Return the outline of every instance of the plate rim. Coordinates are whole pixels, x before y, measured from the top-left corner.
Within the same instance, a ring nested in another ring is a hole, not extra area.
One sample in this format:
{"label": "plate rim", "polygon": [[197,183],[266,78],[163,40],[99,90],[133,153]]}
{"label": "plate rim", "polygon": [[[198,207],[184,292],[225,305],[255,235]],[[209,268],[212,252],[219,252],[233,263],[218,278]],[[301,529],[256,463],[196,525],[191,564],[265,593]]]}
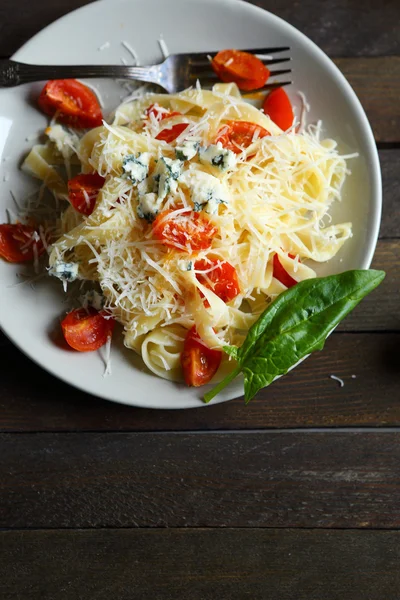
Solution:
{"label": "plate rim", "polygon": [[[360,101],[352,87],[340,70],[323,50],[305,34],[287,21],[268,10],[241,0],[212,0],[213,4],[217,3],[231,7],[238,5],[244,6],[247,11],[256,13],[263,16],[267,15],[271,22],[279,22],[322,60],[324,68],[328,70],[337,84],[343,87],[350,98],[361,121],[363,133],[366,137],[366,143],[372,159],[371,172],[371,196],[372,200],[370,208],[372,213],[369,225],[369,233],[365,241],[365,250],[360,268],[366,269],[370,266],[376,249],[382,217],[382,177],[378,151],[372,129],[364,109]],[[5,326],[1,324],[1,329],[9,340],[24,354],[38,366],[63,382],[93,397],[128,406],[147,409],[178,410],[204,407],[209,406],[199,399],[189,398],[176,405],[166,405],[156,401],[145,404],[135,401],[131,401],[88,390],[84,383],[68,381],[67,376],[53,370],[52,365],[45,365],[32,353],[24,348],[12,335]],[[138,0],[95,0],[95,1],[75,9],[56,19],[37,32],[15,51],[11,58],[19,61],[19,55],[29,51],[29,46],[35,43],[47,30],[79,13],[91,12],[96,5],[102,4],[133,3]],[[235,395],[230,398],[217,397],[209,404],[214,405],[231,400],[240,398],[243,394]],[[198,5],[202,0],[184,0]],[[171,382],[165,380],[166,384]]]}

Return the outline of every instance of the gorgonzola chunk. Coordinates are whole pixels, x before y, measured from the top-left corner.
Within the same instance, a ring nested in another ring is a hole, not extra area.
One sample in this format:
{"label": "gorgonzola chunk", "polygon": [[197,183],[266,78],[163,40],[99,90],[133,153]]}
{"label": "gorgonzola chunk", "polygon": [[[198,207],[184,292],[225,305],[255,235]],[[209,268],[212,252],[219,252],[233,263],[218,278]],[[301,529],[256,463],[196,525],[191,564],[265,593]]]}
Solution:
{"label": "gorgonzola chunk", "polygon": [[185,161],[190,160],[195,157],[199,149],[200,145],[198,141],[189,140],[185,140],[182,144],[176,147],[175,150],[176,158],[181,161]]}
{"label": "gorgonzola chunk", "polygon": [[163,199],[170,193],[176,193],[177,189],[177,180],[180,176],[182,171],[182,162],[179,160],[174,160],[167,157],[161,157],[158,161],[153,175],[154,187],[153,191],[158,195],[159,200]]}
{"label": "gorgonzola chunk", "polygon": [[151,156],[149,152],[143,152],[136,155],[132,154],[125,156],[123,163],[123,170],[126,175],[132,182],[132,183],[137,184],[143,181],[147,177],[149,169],[149,165]]}
{"label": "gorgonzola chunk", "polygon": [[154,193],[146,193],[146,194],[138,196],[137,214],[140,219],[145,219],[149,222],[151,222],[155,219],[159,209],[159,203],[157,195]]}
{"label": "gorgonzola chunk", "polygon": [[49,271],[49,275],[56,277],[62,281],[67,282],[72,282],[76,280],[78,276],[79,269],[79,265],[77,263],[69,262],[57,261],[50,267]]}
{"label": "gorgonzola chunk", "polygon": [[189,188],[194,210],[198,212],[202,210],[210,214],[215,214],[218,210],[220,204],[229,204],[229,193],[225,185],[217,178],[209,174],[202,171],[187,171],[179,180]]}
{"label": "gorgonzola chunk", "polygon": [[201,147],[199,151],[199,158],[201,163],[210,165],[218,168],[222,171],[233,169],[236,165],[236,157],[234,153],[230,150],[223,148],[221,142],[216,143],[218,144],[213,144],[207,147]]}

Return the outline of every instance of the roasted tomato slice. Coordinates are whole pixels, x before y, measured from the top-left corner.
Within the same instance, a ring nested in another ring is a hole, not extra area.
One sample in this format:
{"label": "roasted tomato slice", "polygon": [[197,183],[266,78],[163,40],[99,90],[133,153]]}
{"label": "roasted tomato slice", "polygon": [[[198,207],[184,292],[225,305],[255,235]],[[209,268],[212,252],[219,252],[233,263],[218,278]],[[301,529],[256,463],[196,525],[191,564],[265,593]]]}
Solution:
{"label": "roasted tomato slice", "polygon": [[114,320],[106,317],[104,312],[99,312],[93,308],[84,309],[80,308],[68,313],[61,323],[61,325],[64,337],[70,347],[81,352],[94,351],[104,345],[112,334],[114,326]]}
{"label": "roasted tomato slice", "polygon": [[220,79],[225,82],[233,82],[237,84],[240,89],[248,91],[258,89],[264,86],[268,78],[270,73],[266,66],[255,55],[237,50],[231,49],[218,52],[213,59],[211,63],[214,70]]}
{"label": "roasted tomato slice", "polygon": [[38,101],[40,107],[44,113],[53,116],[57,113],[57,120],[73,127],[80,128],[89,128],[98,126],[102,124],[102,112],[98,101],[93,91],[78,81],[73,79],[68,79],[64,80],[51,80],[47,82],[40,95]]}
{"label": "roasted tomato slice", "polygon": [[217,134],[216,143],[221,142],[224,147],[238,154],[248,147],[254,140],[270,135],[266,129],[259,125],[250,122],[242,121],[230,121],[221,127]]}
{"label": "roasted tomato slice", "polygon": [[[168,143],[172,143],[188,126],[188,123],[179,123],[169,127],[167,126],[159,132],[155,139],[165,141]],[[157,121],[161,122],[172,117],[181,115],[181,113],[176,111],[172,111],[163,108],[156,104],[152,104],[147,108],[146,113],[147,116],[153,115]]]}
{"label": "roasted tomato slice", "polygon": [[103,186],[106,179],[96,173],[91,174],[81,174],[68,181],[68,186],[69,200],[75,210],[85,215],[90,215],[93,211],[99,191]]}
{"label": "roasted tomato slice", "polygon": [[26,262],[34,260],[35,256],[40,256],[44,251],[44,247],[38,233],[34,227],[18,223],[16,224],[0,224],[0,256],[9,262],[15,263]]}
{"label": "roasted tomato slice", "polygon": [[216,373],[220,365],[223,353],[219,350],[213,350],[209,348],[202,342],[197,333],[194,326],[187,334],[184,344],[184,348],[181,357],[181,363],[185,381],[188,386],[193,386],[197,387],[208,383]]}
{"label": "roasted tomato slice", "polygon": [[236,270],[231,264],[226,261],[222,261],[216,258],[205,259],[197,260],[194,265],[195,271],[204,271],[204,274],[200,273],[196,273],[196,277],[200,283],[212,291],[222,300],[226,303],[234,299],[240,292],[240,288]]}
{"label": "roasted tomato slice", "polygon": [[161,140],[166,142],[171,143],[176,140],[183,131],[188,127],[188,123],[178,123],[169,128],[166,127],[160,131],[156,138],[157,140]]}
{"label": "roasted tomato slice", "polygon": [[280,127],[284,131],[288,129],[293,125],[294,117],[293,109],[288,96],[283,88],[277,88],[268,94],[265,99],[263,105],[264,113],[268,115],[274,123]]}
{"label": "roasted tomato slice", "polygon": [[150,118],[150,115],[154,116],[157,121],[161,121],[170,117],[175,116],[181,115],[181,113],[176,111],[171,111],[168,109],[166,109],[157,104],[151,104],[146,110],[146,116]]}
{"label": "roasted tomato slice", "polygon": [[195,212],[180,213],[177,215],[170,209],[159,214],[153,223],[153,236],[167,246],[189,252],[194,252],[207,249],[211,246],[213,238],[217,234],[217,229],[210,221],[200,214]]}
{"label": "roasted tomato slice", "polygon": [[[286,270],[282,265],[279,259],[278,254],[275,254],[273,260],[273,276],[277,279],[284,285],[288,288],[292,287],[298,283]],[[289,257],[293,259],[296,257],[292,254],[288,254]]]}

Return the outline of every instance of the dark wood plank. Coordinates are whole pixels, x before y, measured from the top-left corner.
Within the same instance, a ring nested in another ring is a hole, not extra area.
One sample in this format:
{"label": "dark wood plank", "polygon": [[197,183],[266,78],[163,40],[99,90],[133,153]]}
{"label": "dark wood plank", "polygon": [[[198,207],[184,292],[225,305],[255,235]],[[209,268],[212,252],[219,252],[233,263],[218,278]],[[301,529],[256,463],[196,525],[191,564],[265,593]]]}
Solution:
{"label": "dark wood plank", "polygon": [[44,434],[26,435],[0,434],[0,496],[2,500],[0,528],[201,527],[251,527],[398,528],[400,524],[400,437],[397,433],[379,432],[253,432],[246,433],[199,433],[185,434],[124,433]]}
{"label": "dark wood plank", "polygon": [[91,597],[100,600],[147,600],[151,597],[161,600],[191,599],[196,600],[245,600],[398,600],[400,585],[400,532],[368,531],[321,531],[265,529],[185,530],[33,531],[0,533],[0,593],[2,600],[86,600]]}
{"label": "dark wood plank", "polygon": [[[378,142],[400,142],[400,108],[397,100],[400,94],[400,57],[392,56],[400,51],[398,24],[400,17],[400,4],[389,0],[384,1],[385,9],[379,0],[369,0],[360,15],[359,7],[350,0],[331,0],[322,4],[316,0],[309,0],[301,4],[301,10],[293,10],[292,1],[286,0],[278,9],[268,0],[254,2],[271,9],[306,33],[315,41],[331,56],[351,56],[344,58],[336,58],[335,61],[356,91],[368,115]],[[23,0],[24,8],[19,13],[19,19],[14,19],[14,11],[8,5],[12,0],[3,0],[0,10],[0,55],[7,55],[17,49],[19,45],[37,31],[61,15],[87,3],[83,0],[63,0],[59,2],[42,4],[40,12],[36,10],[36,5]],[[357,18],[353,20],[352,15],[357,12]],[[389,53],[391,56],[375,56]],[[365,56],[354,59],[354,55]]]}
{"label": "dark wood plank", "polygon": [[[295,6],[291,0],[281,0],[278,4],[272,0],[252,0],[253,3],[276,14],[298,28],[331,55],[342,56],[377,56],[400,53],[400,39],[398,33],[400,10],[397,0],[364,0],[361,10],[359,3],[352,0],[327,0],[322,3],[317,0],[305,0]],[[0,55],[7,56],[13,53],[27,40],[45,26],[70,11],[87,4],[88,0],[59,0],[55,2],[44,0],[38,5],[27,0],[19,0],[17,19],[13,0],[2,0],[0,7]]]}
{"label": "dark wood plank", "polygon": [[379,156],[381,165],[383,185],[383,204],[382,219],[380,233],[380,238],[392,238],[400,236],[400,188],[399,184],[400,164],[400,149],[379,150]]}
{"label": "dark wood plank", "polygon": [[[400,57],[393,55],[400,53],[400,37],[398,33],[398,25],[400,18],[400,4],[394,0],[367,0],[361,12],[358,5],[351,0],[332,0],[322,3],[317,0],[307,0],[293,10],[293,4],[291,0],[280,2],[278,7],[270,0],[255,0],[253,3],[271,10],[297,27],[318,44],[331,56],[347,58],[336,58],[335,62],[347,77],[362,101],[372,124],[378,142],[400,142],[400,109],[397,101],[400,91]],[[12,0],[3,0],[0,7],[0,56],[8,56],[35,33],[54,20],[72,10],[89,3],[85,0],[61,0],[56,3],[47,1],[41,4],[38,11],[36,4],[24,0],[20,0],[20,9],[16,20]]]}
{"label": "dark wood plank", "polygon": [[[226,405],[211,407],[182,413],[139,410],[109,404],[71,388],[40,369],[20,353],[5,337],[0,335],[0,357],[4,370],[0,392],[0,431],[66,430],[131,430],[200,429],[204,427],[212,429],[244,427],[270,427],[375,424],[400,424],[400,408],[397,402],[399,379],[395,366],[397,335],[383,335],[383,331],[400,331],[398,284],[400,277],[400,240],[380,240],[373,266],[386,270],[387,276],[383,284],[359,305],[356,309],[340,326],[339,331],[352,332],[351,335],[335,334],[328,341],[323,352],[316,354],[293,372],[259,394],[258,399],[245,408],[241,398]],[[342,389],[328,377],[331,373],[345,378],[346,386]],[[355,331],[382,331],[379,335],[354,334]],[[324,397],[324,403],[315,400]],[[357,379],[351,379],[352,374],[357,375]],[[26,377],[19,377],[22,370]]]}
{"label": "dark wood plank", "polygon": [[[223,404],[184,411],[160,411],[132,408],[104,401],[79,391],[58,380],[39,368],[8,343],[0,349],[0,364],[4,365],[0,391],[0,430],[8,432],[51,431],[143,431],[245,429],[273,427],[380,425],[400,425],[400,405],[399,401],[400,373],[399,334],[353,334],[335,333],[329,338],[323,351],[315,354],[293,371],[263,391],[246,407],[242,397]],[[331,373],[343,378],[345,385],[342,389],[338,383],[330,378]]]}
{"label": "dark wood plank", "polygon": [[[393,240],[380,240],[371,266],[377,269],[383,269],[386,273],[386,277],[380,286],[371,294],[363,300],[345,320],[341,324],[338,330],[345,331],[375,331],[400,330],[400,302],[398,290],[399,290],[400,272],[400,239]],[[400,213],[397,209],[394,214]]]}
{"label": "dark wood plank", "polygon": [[391,57],[349,58],[338,58],[333,60],[349,81],[359,98],[366,112],[372,127],[377,142],[400,142],[400,106],[398,101],[400,90],[400,56],[389,56]]}

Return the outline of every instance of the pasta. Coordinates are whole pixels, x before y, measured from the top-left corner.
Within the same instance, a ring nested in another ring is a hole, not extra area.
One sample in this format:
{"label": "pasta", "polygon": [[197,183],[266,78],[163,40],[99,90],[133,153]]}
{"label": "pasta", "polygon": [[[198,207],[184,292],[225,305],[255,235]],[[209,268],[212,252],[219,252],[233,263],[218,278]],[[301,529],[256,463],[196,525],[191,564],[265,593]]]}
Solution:
{"label": "pasta", "polygon": [[[48,144],[33,147],[23,167],[40,179],[62,200],[68,199],[68,189],[57,169],[59,163],[65,161],[68,170],[78,163],[82,173],[96,173],[105,179],[92,211],[88,216],[77,213],[71,205],[66,208],[59,223],[59,235],[50,248],[50,271],[62,263],[77,265],[77,278],[97,283],[104,297],[104,309],[123,325],[125,345],[141,355],[146,366],[158,376],[176,381],[182,380],[181,356],[187,332],[194,326],[203,344],[212,349],[220,349],[226,344],[240,344],[249,328],[269,303],[287,287],[276,275],[276,260],[290,279],[296,282],[316,276],[311,262],[325,262],[334,256],[351,235],[351,223],[329,224],[330,205],[339,198],[347,171],[346,160],[339,155],[334,140],[320,140],[320,128],[316,126],[305,133],[284,132],[265,114],[243,100],[235,84],[217,84],[212,90],[190,89],[176,95],[148,95],[117,107],[112,121],[90,130],[79,139],[48,128]],[[216,141],[233,120],[256,125],[254,135],[247,147],[226,150]],[[227,265],[235,271],[239,292],[228,301],[216,289],[214,275]],[[175,241],[174,246],[156,232],[165,230],[167,221]],[[204,225],[203,246],[196,248],[196,228]],[[217,377],[229,367],[227,358],[222,361]],[[182,240],[175,232],[193,232]],[[175,139],[168,141],[170,131],[179,131]],[[168,115],[168,127],[164,122],[163,115]]]}

